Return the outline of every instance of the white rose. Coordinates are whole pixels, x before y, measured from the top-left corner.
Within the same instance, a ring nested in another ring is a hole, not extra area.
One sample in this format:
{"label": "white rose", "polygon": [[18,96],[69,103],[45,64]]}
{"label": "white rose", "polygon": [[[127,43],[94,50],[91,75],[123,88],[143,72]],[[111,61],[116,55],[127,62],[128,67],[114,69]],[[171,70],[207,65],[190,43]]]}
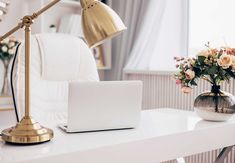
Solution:
{"label": "white rose", "polygon": [[186,78],[190,80],[192,80],[195,76],[195,72],[189,69],[184,73],[186,74]]}
{"label": "white rose", "polygon": [[4,46],[0,49],[4,52],[7,52],[8,50],[7,46]]}
{"label": "white rose", "polygon": [[9,38],[5,38],[2,42],[3,43],[8,44],[9,42]]}
{"label": "white rose", "polygon": [[15,43],[14,42],[10,42],[8,46],[11,48],[15,46]]}
{"label": "white rose", "polygon": [[230,55],[224,54],[223,53],[217,61],[220,67],[221,66],[223,69],[227,69],[232,65],[233,61],[233,57]]}
{"label": "white rose", "polygon": [[208,50],[204,50],[200,52],[196,55],[199,56],[203,56],[207,58],[209,58],[207,57],[211,54],[210,53]]}
{"label": "white rose", "polygon": [[15,52],[14,49],[9,49],[8,52],[10,55],[14,55]]}

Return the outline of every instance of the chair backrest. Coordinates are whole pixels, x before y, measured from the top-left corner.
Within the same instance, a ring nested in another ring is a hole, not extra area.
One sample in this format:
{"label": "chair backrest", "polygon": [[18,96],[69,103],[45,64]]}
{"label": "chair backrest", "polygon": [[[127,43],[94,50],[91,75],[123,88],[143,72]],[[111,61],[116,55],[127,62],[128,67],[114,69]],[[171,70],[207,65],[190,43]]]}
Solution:
{"label": "chair backrest", "polygon": [[[30,94],[31,100],[31,113],[34,117],[40,115],[39,113],[48,112],[60,112],[64,113],[67,112],[68,100],[68,85],[69,81],[51,81],[43,80],[41,75],[42,73],[42,63],[40,50],[39,45],[37,41],[35,36],[32,36],[31,43],[31,52],[30,57],[31,55],[30,72],[30,80],[31,84],[30,88],[31,96]],[[18,51],[16,63],[15,63],[13,80],[18,113],[20,118],[24,115],[24,106],[25,94],[24,96],[25,89],[24,76],[25,70],[24,47],[24,43],[22,43]],[[80,44],[85,44],[82,46],[82,53],[77,55],[81,55],[79,65],[79,73],[77,81],[99,81],[99,79],[95,61],[93,55],[91,51],[82,39],[77,38]],[[55,47],[54,55],[57,51],[57,48]],[[55,39],[54,42],[59,41]],[[51,37],[55,37],[52,34]],[[64,48],[70,48],[69,46]],[[56,57],[55,55],[55,61]]]}

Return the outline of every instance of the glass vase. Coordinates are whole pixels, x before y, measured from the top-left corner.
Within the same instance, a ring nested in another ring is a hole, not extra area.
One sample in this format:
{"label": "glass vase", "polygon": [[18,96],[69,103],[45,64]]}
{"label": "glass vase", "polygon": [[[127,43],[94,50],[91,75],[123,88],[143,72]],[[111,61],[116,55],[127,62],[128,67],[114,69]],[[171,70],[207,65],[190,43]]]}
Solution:
{"label": "glass vase", "polygon": [[234,115],[235,111],[235,97],[231,94],[220,90],[220,86],[214,85],[213,85],[211,89],[211,91],[208,91],[201,94],[195,99],[194,104],[194,109],[198,115],[200,117],[205,120],[212,121],[226,121],[228,120]]}

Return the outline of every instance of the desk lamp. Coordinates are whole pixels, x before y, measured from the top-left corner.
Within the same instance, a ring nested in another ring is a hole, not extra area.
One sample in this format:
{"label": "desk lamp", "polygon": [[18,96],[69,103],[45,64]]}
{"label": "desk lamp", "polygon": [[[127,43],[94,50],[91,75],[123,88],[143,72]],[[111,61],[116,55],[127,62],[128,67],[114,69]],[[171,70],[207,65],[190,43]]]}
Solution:
{"label": "desk lamp", "polygon": [[[21,121],[15,126],[2,131],[2,138],[5,142],[17,144],[25,144],[23,145],[32,144],[36,144],[45,142],[50,141],[53,137],[53,130],[43,127],[30,116],[30,44],[31,30],[31,26],[36,18],[41,14],[53,6],[61,0],[53,0],[53,1],[37,12],[36,12],[31,15],[24,16],[18,24],[17,26],[12,29],[0,38],[0,42],[21,28],[24,28],[25,34],[25,114]],[[101,2],[97,0],[80,0],[82,8],[82,26],[84,34],[85,39],[89,47],[93,47],[97,46],[101,44],[108,39],[112,38],[126,29],[126,28],[122,21],[116,13],[109,7]]]}

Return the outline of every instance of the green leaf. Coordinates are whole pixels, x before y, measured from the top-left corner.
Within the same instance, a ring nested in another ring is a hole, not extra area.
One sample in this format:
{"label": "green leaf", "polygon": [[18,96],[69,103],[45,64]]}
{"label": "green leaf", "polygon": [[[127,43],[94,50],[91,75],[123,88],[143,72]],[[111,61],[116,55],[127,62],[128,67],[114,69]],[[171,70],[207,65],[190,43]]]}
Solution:
{"label": "green leaf", "polygon": [[193,80],[189,83],[192,85],[197,86],[197,82],[196,84],[195,80]]}
{"label": "green leaf", "polygon": [[208,75],[208,74],[207,70],[202,70],[201,72],[201,76]]}
{"label": "green leaf", "polygon": [[200,64],[204,64],[204,62],[206,58],[207,57],[202,56],[198,56],[198,61]]}
{"label": "green leaf", "polygon": [[214,64],[214,66],[210,67],[207,71],[209,75],[212,75],[217,73],[217,68]]}
{"label": "green leaf", "polygon": [[215,78],[215,82],[218,83],[220,83],[221,79],[221,76],[216,76]]}
{"label": "green leaf", "polygon": [[228,70],[225,71],[231,76],[231,77],[235,79],[235,73],[230,70],[229,68]]}
{"label": "green leaf", "polygon": [[193,72],[194,70],[195,74],[196,77],[200,77],[201,73],[201,69],[196,67],[193,67]]}

